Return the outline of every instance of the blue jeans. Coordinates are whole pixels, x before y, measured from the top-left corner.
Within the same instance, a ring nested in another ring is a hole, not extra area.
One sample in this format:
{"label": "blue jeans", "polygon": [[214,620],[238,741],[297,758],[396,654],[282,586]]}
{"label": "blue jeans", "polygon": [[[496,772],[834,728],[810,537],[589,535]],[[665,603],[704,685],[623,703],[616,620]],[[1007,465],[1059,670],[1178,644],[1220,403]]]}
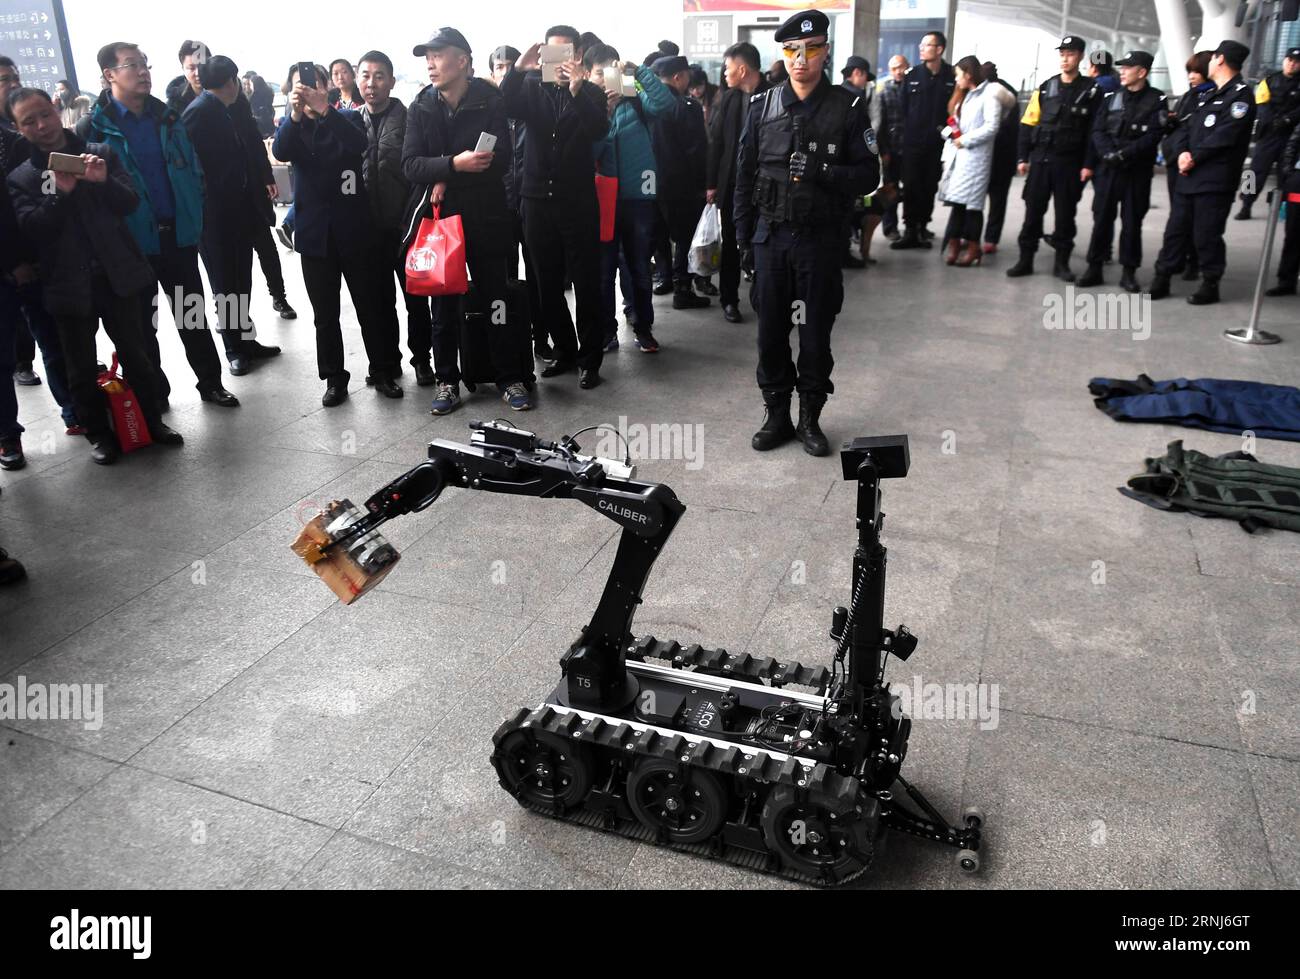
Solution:
{"label": "blue jeans", "polygon": [[629,274],[624,282],[630,281],[631,307],[636,316],[637,332],[648,332],[654,323],[653,299],[650,263],[653,247],[656,207],[655,200],[621,200],[617,202],[614,241],[602,243],[601,318],[605,339],[611,339],[617,332],[615,277],[620,267],[620,250]]}
{"label": "blue jeans", "polygon": [[64,357],[54,322],[44,309],[39,281],[22,287],[0,278],[0,438],[8,439],[20,436],[24,430],[17,420],[18,406],[12,377],[15,366],[15,333],[20,320],[25,319],[32,336],[41,350],[45,369],[45,377],[51,393],[60,407],[65,424],[72,427],[76,422],[71,394],[68,385]]}

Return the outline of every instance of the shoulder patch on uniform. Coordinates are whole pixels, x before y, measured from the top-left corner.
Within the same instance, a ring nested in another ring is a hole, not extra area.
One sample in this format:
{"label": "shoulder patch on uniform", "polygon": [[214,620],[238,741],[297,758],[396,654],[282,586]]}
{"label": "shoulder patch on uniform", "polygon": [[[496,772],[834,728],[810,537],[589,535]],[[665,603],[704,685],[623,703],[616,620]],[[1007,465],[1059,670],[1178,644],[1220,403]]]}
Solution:
{"label": "shoulder patch on uniform", "polygon": [[1206,128],[1213,127],[1216,123],[1216,118],[1215,114],[1209,114],[1204,121],[1204,125]]}
{"label": "shoulder patch on uniform", "polygon": [[1246,102],[1234,102],[1230,108],[1230,113],[1232,118],[1240,120],[1246,116],[1249,108]]}
{"label": "shoulder patch on uniform", "polygon": [[867,128],[864,133],[864,139],[868,148],[873,154],[878,155],[879,153],[876,134],[871,128]]}

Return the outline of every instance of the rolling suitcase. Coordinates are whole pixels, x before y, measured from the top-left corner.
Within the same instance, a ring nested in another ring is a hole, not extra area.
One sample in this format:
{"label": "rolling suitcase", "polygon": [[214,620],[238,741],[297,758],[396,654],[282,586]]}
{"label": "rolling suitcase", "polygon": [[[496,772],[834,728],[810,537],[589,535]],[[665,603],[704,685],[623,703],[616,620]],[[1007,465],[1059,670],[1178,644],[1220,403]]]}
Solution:
{"label": "rolling suitcase", "polygon": [[[480,299],[475,285],[471,284],[469,292],[462,298],[464,313],[461,323],[460,342],[460,364],[462,381],[470,392],[476,391],[478,385],[490,386],[495,384],[496,376],[491,360],[487,330],[503,328],[490,322],[490,310],[485,309]],[[532,324],[526,282],[510,282],[508,288],[505,329],[511,334],[511,348],[517,356],[523,382],[528,390],[533,390],[535,380],[532,341]]]}

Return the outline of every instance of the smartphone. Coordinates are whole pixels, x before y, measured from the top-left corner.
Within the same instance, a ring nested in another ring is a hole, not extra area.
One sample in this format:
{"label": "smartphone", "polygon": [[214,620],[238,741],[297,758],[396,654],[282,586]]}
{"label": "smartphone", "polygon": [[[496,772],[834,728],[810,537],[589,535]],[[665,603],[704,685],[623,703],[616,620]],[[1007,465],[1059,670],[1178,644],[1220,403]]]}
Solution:
{"label": "smartphone", "polygon": [[487,132],[483,132],[478,139],[474,152],[478,153],[487,152],[494,152],[495,147],[497,140],[495,136]]}
{"label": "smartphone", "polygon": [[574,55],[574,46],[570,43],[556,45],[545,44],[540,48],[539,53],[543,82],[553,82],[557,83],[561,81],[556,72],[557,65],[561,63],[572,59]]}
{"label": "smartphone", "polygon": [[66,173],[80,176],[86,173],[86,163],[80,156],[60,153],[50,153],[48,169],[55,172]]}
{"label": "smartphone", "polygon": [[316,87],[318,73],[314,62],[299,62],[296,69],[299,82],[307,87],[312,88]]}
{"label": "smartphone", "polygon": [[622,74],[622,65],[616,62],[603,66],[602,72],[604,87],[607,92],[623,96],[635,95],[635,89],[630,83],[630,79]]}

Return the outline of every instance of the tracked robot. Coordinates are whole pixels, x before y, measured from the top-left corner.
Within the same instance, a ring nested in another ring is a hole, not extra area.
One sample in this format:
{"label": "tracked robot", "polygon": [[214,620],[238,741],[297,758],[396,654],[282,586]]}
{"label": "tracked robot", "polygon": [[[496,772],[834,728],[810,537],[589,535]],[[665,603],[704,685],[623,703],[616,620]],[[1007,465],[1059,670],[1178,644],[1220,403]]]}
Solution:
{"label": "tracked robot", "polygon": [[592,619],[560,659],[561,681],[539,704],[510,716],[494,734],[491,761],[502,787],[522,805],[545,815],[824,887],[844,884],[864,874],[891,829],[953,846],[962,872],[978,871],[982,814],[972,807],[954,826],[901,776],[911,725],[883,677],[887,658],[908,659],[918,642],[904,627],[883,628],[886,549],[881,543],[881,481],[906,477],[910,463],[907,437],[860,438],[845,445],[841,454],[844,479],[856,482],[858,539],[848,606],[832,610],[832,666],[809,666],[778,656],[761,658],[632,634],[633,618],[652,567],[686,508],[663,484],[636,481],[631,463],[584,456],[573,437],[551,443],[500,422],[474,423],[469,444],[434,440],[423,463],[377,492],[362,509],[345,507],[306,557],[311,564],[343,559],[381,564],[397,559],[377,529],[390,519],[428,509],[447,487],[580,502],[624,528],[608,580]]}

